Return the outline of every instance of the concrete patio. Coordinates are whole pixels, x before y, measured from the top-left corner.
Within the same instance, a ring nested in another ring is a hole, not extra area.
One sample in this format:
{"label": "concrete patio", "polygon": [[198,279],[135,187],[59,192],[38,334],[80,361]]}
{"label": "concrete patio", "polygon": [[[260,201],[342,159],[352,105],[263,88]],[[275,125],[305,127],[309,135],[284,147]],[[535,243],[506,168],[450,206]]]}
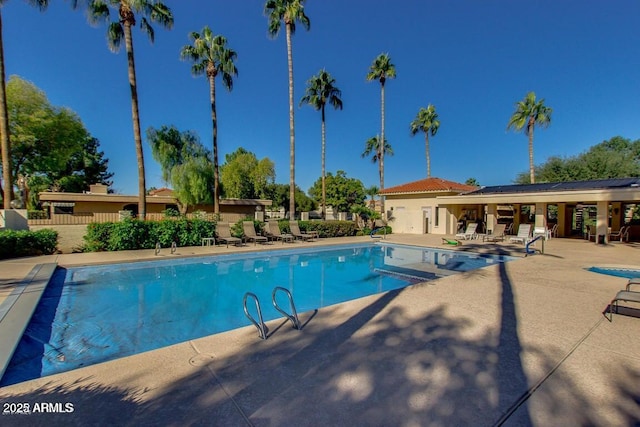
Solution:
{"label": "concrete patio", "polygon": [[[519,255],[521,259],[457,275],[300,314],[304,327],[300,332],[281,320],[269,322],[270,339],[260,340],[253,326],[186,342],[157,350],[23,383],[0,388],[0,402],[4,405],[14,403],[73,403],[73,413],[0,415],[1,425],[85,425],[356,426],[458,426],[462,425],[553,426],[579,425],[602,426],[640,426],[640,309],[623,309],[609,322],[602,314],[617,291],[625,287],[626,279],[589,272],[584,268],[608,265],[638,267],[640,263],[640,244],[596,245],[583,240],[553,239],[545,243],[545,254],[523,257],[523,245],[467,241],[456,249]],[[54,262],[66,266],[155,258],[153,251],[60,255],[0,262],[0,303],[36,264]],[[163,250],[162,257],[287,248],[292,246],[279,244],[238,248],[179,248],[174,256]],[[389,235],[385,241],[443,248],[440,236]],[[295,243],[296,247],[346,242],[348,239],[323,239],[319,242]],[[366,237],[348,241],[371,241]]]}

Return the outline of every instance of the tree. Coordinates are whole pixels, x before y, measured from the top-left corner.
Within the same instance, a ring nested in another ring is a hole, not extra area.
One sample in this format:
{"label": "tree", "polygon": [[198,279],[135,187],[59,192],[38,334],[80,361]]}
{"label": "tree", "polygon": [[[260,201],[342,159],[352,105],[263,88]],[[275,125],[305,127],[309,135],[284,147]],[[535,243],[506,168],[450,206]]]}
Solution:
{"label": "tree", "polygon": [[[577,155],[565,158],[555,156],[549,157],[547,161],[535,167],[535,174],[539,182],[559,182],[600,179],[634,177],[640,177],[640,140],[633,141],[617,136],[593,146],[587,151]],[[519,184],[530,184],[530,176],[528,172],[521,172],[514,181]]]}
{"label": "tree", "polygon": [[264,198],[267,192],[267,187],[275,181],[275,165],[269,158],[265,158],[258,160],[255,154],[240,147],[234,152],[225,156],[225,163],[221,168],[221,180],[222,192],[226,198],[254,199],[259,198]]}
{"label": "tree", "polygon": [[292,41],[291,37],[295,32],[296,26],[296,22],[300,22],[308,31],[310,28],[310,21],[304,12],[304,0],[267,0],[265,4],[265,12],[268,16],[268,32],[271,37],[275,38],[279,32],[282,22],[285,24],[288,64],[289,100],[290,154],[290,203],[289,208],[292,219],[295,214],[295,144],[294,115],[293,61],[292,54]]}
{"label": "tree", "polygon": [[300,104],[306,103],[312,106],[316,110],[321,110],[321,165],[322,187],[321,215],[323,219],[325,218],[326,204],[325,161],[326,136],[325,129],[325,107],[327,102],[336,109],[342,109],[341,91],[335,86],[335,80],[326,70],[322,69],[315,75],[310,78],[307,82],[306,94],[302,98]]}
{"label": "tree", "polygon": [[[0,0],[0,151],[2,158],[2,184],[0,187],[3,197],[3,209],[11,209],[10,203],[12,199],[13,186],[11,158],[11,143],[6,93],[4,51],[3,44],[2,17],[1,10],[7,0]],[[29,3],[43,11],[48,7],[48,0],[28,0]]]}
{"label": "tree", "polygon": [[467,185],[473,186],[480,187],[480,185],[476,179],[476,178],[471,177],[466,180],[465,183]]}
{"label": "tree", "polygon": [[174,126],[162,126],[159,130],[151,127],[147,130],[147,140],[151,146],[153,158],[160,164],[163,181],[171,186],[178,201],[182,213],[186,213],[189,205],[212,203],[213,169],[209,151],[201,144],[197,135],[189,131],[181,132]]}
{"label": "tree", "polygon": [[16,76],[11,76],[6,87],[6,92],[8,107],[9,129],[12,136],[11,163],[13,167],[11,175],[14,182],[21,176],[26,179],[31,198],[27,202],[29,208],[34,208],[38,203],[38,193],[47,190],[71,192],[83,192],[90,184],[100,183],[111,185],[110,178],[114,175],[108,172],[108,161],[99,149],[99,141],[91,136],[76,113],[69,109],[51,105],[44,92],[31,83]]}
{"label": "tree", "polygon": [[375,210],[375,198],[379,193],[380,190],[378,186],[373,185],[371,186],[366,188],[365,190],[365,194],[371,198],[369,204],[370,208]]}
{"label": "tree", "polygon": [[551,121],[552,109],[544,105],[544,99],[536,100],[536,96],[534,92],[529,92],[522,101],[516,102],[516,109],[507,125],[507,129],[514,128],[517,132],[526,128],[526,133],[529,143],[529,162],[530,182],[535,183],[533,148],[534,129],[536,125],[543,127],[548,127]]}
{"label": "tree", "polygon": [[[326,177],[326,197],[327,204],[332,206],[335,212],[346,212],[350,211],[352,206],[359,205],[363,205],[366,198],[364,185],[360,180],[353,178],[348,178],[346,172],[338,170],[335,176],[329,172]],[[309,190],[309,194],[314,200],[318,201],[321,197],[322,185],[322,181],[320,177]]]}
{"label": "tree", "polygon": [[[381,163],[382,154],[382,150],[380,142],[381,138],[377,136],[368,139],[365,143],[365,149],[361,155],[362,159],[372,155],[371,159],[373,164],[378,163],[379,170],[380,188],[381,189],[384,187],[383,178],[382,161]],[[384,149],[388,156],[393,156],[393,150],[391,146],[385,138]],[[384,208],[384,205],[381,206]]]}
{"label": "tree", "polygon": [[239,74],[234,62],[237,56],[236,52],[227,47],[227,39],[220,35],[214,35],[208,26],[204,26],[201,34],[193,31],[190,35],[193,44],[184,46],[180,51],[181,60],[189,59],[194,62],[191,69],[193,75],[200,75],[206,73],[209,85],[212,124],[214,187],[214,213],[219,213],[219,168],[218,164],[217,121],[215,89],[215,78],[220,72],[224,86],[231,92],[233,85],[233,77]]}
{"label": "tree", "polygon": [[[388,78],[396,78],[396,72],[395,65],[391,63],[388,53],[383,53],[376,57],[369,69],[369,72],[366,77],[368,81],[377,80],[380,82],[381,88],[381,130],[380,139],[385,142],[381,147],[379,155],[381,191],[384,189],[384,157],[386,148],[385,128],[385,83]],[[381,197],[381,205],[382,211],[384,214],[384,197]]]}
{"label": "tree", "polygon": [[429,104],[427,108],[421,108],[417,114],[416,118],[411,122],[410,127],[412,137],[421,131],[425,133],[425,145],[427,169],[427,178],[431,178],[430,163],[429,140],[429,134],[435,136],[440,126],[440,121],[434,105]]}
{"label": "tree", "polygon": [[[282,184],[274,183],[266,186],[265,189],[265,198],[272,200],[273,207],[287,207],[290,203],[289,184]],[[316,209],[316,202],[308,196],[296,185],[295,194],[295,208],[297,212],[308,212]]]}
{"label": "tree", "polygon": [[[138,192],[139,196],[138,211],[140,218],[144,219],[146,215],[146,190],[144,162],[140,124],[136,74],[131,27],[136,25],[136,14],[141,15],[140,27],[149,37],[152,43],[154,39],[154,31],[149,21],[160,24],[169,30],[173,25],[173,17],[171,11],[164,3],[154,0],[85,0],[88,10],[88,19],[93,25],[103,21],[108,24],[107,33],[108,44],[111,51],[115,53],[119,50],[121,43],[124,37],[128,63],[128,76],[131,95],[132,118],[138,170]],[[117,9],[117,20],[110,22],[110,8]],[[77,4],[77,0],[72,0],[74,8]]]}

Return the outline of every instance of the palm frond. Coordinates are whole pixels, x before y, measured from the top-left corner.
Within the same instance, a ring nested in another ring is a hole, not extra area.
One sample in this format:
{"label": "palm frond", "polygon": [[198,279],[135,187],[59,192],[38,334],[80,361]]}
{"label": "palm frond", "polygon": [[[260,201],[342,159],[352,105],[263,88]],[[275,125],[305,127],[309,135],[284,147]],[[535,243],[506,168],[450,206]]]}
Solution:
{"label": "palm frond", "polygon": [[140,26],[141,30],[147,34],[152,44],[154,41],[155,37],[155,33],[153,29],[145,17],[141,17],[143,18],[140,21]]}
{"label": "palm frond", "polygon": [[113,52],[117,52],[119,49],[122,41],[124,37],[124,30],[122,26],[119,22],[113,22],[109,24],[107,31],[107,38],[109,49]]}

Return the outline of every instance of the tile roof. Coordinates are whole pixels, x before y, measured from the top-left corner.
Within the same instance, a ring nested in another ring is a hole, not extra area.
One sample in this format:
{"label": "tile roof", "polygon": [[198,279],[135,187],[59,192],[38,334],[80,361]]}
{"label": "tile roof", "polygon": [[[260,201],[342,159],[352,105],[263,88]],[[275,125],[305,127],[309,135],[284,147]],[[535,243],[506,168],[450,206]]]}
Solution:
{"label": "tile roof", "polygon": [[399,185],[397,186],[386,188],[379,193],[381,194],[415,193],[452,192],[462,193],[477,190],[478,187],[432,177]]}

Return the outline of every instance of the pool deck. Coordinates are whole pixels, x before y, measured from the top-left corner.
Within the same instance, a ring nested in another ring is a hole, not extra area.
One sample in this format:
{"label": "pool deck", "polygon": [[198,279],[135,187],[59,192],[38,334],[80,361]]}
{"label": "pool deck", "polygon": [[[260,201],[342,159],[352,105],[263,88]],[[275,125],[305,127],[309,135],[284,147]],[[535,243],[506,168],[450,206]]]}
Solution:
{"label": "pool deck", "polygon": [[[553,239],[545,243],[545,254],[523,257],[523,245],[466,241],[459,248],[443,245],[441,236],[389,235],[386,242],[517,255],[523,259],[457,275],[300,314],[304,327],[300,332],[281,320],[269,321],[270,337],[261,341],[253,326],[173,345],[169,347],[10,386],[0,388],[0,402],[4,408],[11,403],[73,403],[73,413],[38,413],[0,416],[0,425],[85,425],[356,426],[450,426],[457,425],[557,426],[574,425],[609,426],[640,426],[640,307],[621,309],[611,322],[602,314],[617,291],[623,289],[627,280],[584,270],[592,266],[640,266],[640,244],[613,244],[600,246],[583,240]],[[56,263],[65,266],[292,247],[278,243],[266,246],[181,248],[172,256],[166,248],[157,256],[151,251],[57,255],[0,262],[0,304],[38,264]],[[294,244],[298,247],[372,240],[368,237],[348,239],[322,239],[318,242]]]}

